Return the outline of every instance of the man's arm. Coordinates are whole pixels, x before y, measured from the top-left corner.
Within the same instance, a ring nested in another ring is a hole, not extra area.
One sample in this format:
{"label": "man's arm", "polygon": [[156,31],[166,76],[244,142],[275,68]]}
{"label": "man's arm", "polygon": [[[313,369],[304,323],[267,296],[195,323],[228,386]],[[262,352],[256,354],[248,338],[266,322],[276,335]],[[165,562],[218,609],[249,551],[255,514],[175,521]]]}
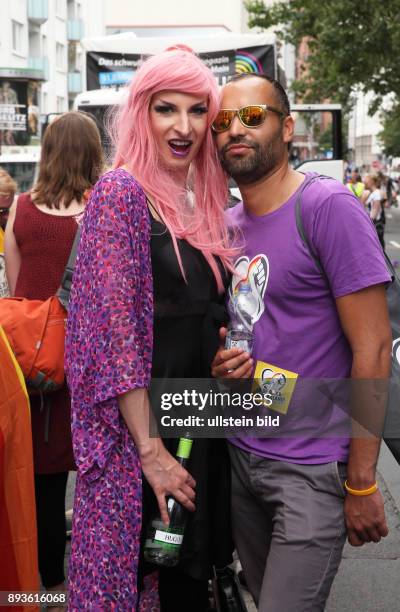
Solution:
{"label": "man's arm", "polygon": [[[390,373],[392,341],[384,285],[377,285],[337,299],[336,303],[342,327],[351,347],[353,356],[351,375],[352,381],[352,407],[353,431],[350,446],[347,481],[351,488],[360,490],[367,489],[376,482],[376,469],[385,414],[388,381]],[[345,516],[350,545],[360,546],[367,542],[373,541],[377,542],[388,533],[385,517],[382,497],[379,491],[367,496],[355,496],[347,493],[345,504]]]}

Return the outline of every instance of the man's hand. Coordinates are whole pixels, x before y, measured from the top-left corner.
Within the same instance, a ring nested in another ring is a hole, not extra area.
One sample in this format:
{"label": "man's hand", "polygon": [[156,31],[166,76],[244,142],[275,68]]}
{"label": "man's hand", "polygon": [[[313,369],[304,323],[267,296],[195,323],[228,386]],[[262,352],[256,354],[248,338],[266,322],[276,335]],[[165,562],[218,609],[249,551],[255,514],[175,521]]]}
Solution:
{"label": "man's hand", "polygon": [[385,516],[383,499],[379,490],[372,494],[365,496],[358,496],[347,494],[345,499],[344,508],[345,520],[348,533],[348,541],[353,546],[361,546],[368,542],[378,542],[389,534]]}
{"label": "man's hand", "polygon": [[234,348],[228,350],[224,348],[227,330],[224,326],[220,330],[221,345],[213,360],[211,372],[213,377],[218,378],[235,379],[250,378],[253,368],[253,361],[248,353],[241,349]]}
{"label": "man's hand", "polygon": [[196,482],[192,477],[176,460],[165,448],[160,439],[157,445],[157,451],[152,450],[147,456],[141,456],[141,462],[142,470],[146,478],[153,490],[158,503],[162,520],[167,526],[169,523],[169,518],[166,501],[166,496],[171,495],[189,511],[194,511],[195,507],[194,503]]}

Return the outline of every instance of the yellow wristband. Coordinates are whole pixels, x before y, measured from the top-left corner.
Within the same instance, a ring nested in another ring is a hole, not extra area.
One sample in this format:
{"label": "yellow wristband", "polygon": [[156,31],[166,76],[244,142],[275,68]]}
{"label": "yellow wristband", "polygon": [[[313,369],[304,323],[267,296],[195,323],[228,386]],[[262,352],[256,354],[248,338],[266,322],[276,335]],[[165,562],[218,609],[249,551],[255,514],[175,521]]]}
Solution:
{"label": "yellow wristband", "polygon": [[344,486],[347,492],[353,495],[358,496],[367,496],[372,494],[378,490],[378,485],[376,481],[372,486],[367,489],[361,490],[351,488],[348,484],[346,479]]}

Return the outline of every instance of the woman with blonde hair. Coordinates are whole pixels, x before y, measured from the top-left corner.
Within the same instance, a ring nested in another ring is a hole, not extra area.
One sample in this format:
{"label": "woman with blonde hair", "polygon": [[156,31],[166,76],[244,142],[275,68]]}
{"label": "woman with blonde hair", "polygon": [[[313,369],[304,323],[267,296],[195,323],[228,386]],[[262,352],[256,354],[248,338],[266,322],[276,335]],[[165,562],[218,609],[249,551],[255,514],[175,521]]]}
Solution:
{"label": "woman with blonde hair", "polygon": [[364,182],[366,189],[365,200],[364,204],[373,223],[377,232],[379,240],[383,249],[385,248],[384,234],[385,230],[385,210],[380,189],[381,183],[380,179],[378,175],[366,175],[364,178]]}
{"label": "woman with blonde hair", "polygon": [[[45,300],[55,294],[60,284],[80,220],[85,208],[87,194],[98,179],[103,169],[103,157],[99,132],[93,119],[85,113],[73,111],[60,116],[49,125],[43,139],[38,179],[31,192],[22,194],[12,206],[6,230],[5,245],[6,269],[11,295],[35,300]],[[38,537],[39,569],[43,585],[50,591],[61,591],[64,587],[64,560],[66,537],[65,512],[65,499],[68,471],[74,469],[70,429],[70,399],[66,385],[58,391],[39,397],[31,396],[32,434],[33,438]]]}
{"label": "woman with blonde hair", "polygon": [[[228,193],[226,179],[219,164],[210,128],[219,107],[218,89],[211,71],[187,48],[173,48],[146,60],[134,76],[126,100],[114,122],[115,169],[103,176],[92,193],[85,216],[69,311],[67,342],[67,370],[73,402],[73,442],[78,471],[70,565],[70,610],[82,610],[90,605],[97,609],[138,610],[137,580],[142,522],[142,472],[144,502],[143,531],[157,505],[165,524],[168,520],[166,496],[171,495],[190,511],[178,567],[159,569],[159,593],[162,612],[201,611],[208,609],[207,586],[211,564],[224,565],[230,561],[231,549],[229,511],[229,464],[224,440],[195,439],[188,472],[174,458],[177,440],[164,441],[149,434],[150,411],[148,390],[151,378],[197,378],[209,376],[211,359],[218,345],[219,317],[210,322],[221,303],[230,253],[223,214]],[[155,569],[140,562],[141,575]]]}

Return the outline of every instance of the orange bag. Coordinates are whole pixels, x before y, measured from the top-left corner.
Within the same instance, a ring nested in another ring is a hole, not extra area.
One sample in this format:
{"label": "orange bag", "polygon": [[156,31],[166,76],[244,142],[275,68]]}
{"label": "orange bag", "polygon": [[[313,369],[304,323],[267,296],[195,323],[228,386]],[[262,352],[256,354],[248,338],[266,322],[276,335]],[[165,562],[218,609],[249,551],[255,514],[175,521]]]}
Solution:
{"label": "orange bag", "polygon": [[14,354],[26,380],[29,393],[55,391],[64,384],[64,353],[65,325],[67,317],[67,313],[57,296],[53,296],[45,301],[20,298],[0,298],[0,324],[5,332]]}
{"label": "orange bag", "polygon": [[[4,332],[0,326],[0,535],[0,592],[39,591],[38,570],[37,536],[31,423],[29,401],[26,391],[22,373],[16,361]],[[39,605],[31,608],[27,602],[12,608],[12,612],[39,612]],[[0,611],[9,609],[0,605]]]}

